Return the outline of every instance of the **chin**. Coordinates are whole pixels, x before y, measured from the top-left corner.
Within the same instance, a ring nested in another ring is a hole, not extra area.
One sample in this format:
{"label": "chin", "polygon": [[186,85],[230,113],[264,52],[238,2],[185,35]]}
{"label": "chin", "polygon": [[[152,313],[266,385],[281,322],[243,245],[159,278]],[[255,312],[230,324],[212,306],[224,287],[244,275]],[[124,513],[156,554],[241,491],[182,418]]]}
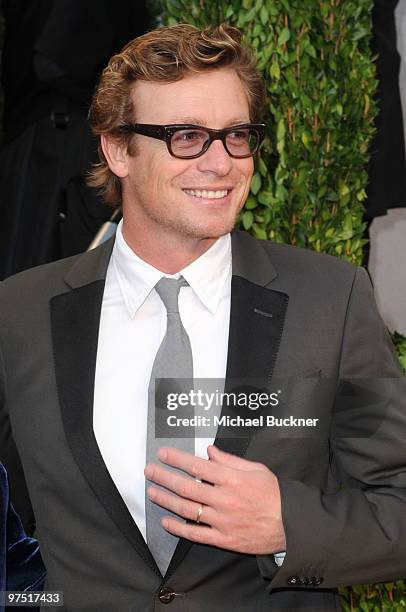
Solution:
{"label": "chin", "polygon": [[236,219],[220,220],[214,220],[208,223],[202,222],[203,223],[189,228],[190,233],[189,235],[196,238],[207,239],[216,239],[232,231],[233,227],[234,229]]}

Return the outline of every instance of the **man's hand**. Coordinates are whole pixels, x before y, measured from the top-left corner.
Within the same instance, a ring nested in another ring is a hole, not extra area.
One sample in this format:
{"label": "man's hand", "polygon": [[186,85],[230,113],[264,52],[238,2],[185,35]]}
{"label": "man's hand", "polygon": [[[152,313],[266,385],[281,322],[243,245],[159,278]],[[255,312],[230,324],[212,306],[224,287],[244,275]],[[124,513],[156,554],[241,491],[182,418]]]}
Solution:
{"label": "man's hand", "polygon": [[285,535],[281,517],[281,505],[279,485],[276,476],[263,464],[247,460],[222,451],[214,446],[208,446],[209,461],[194,456],[174,448],[161,448],[157,454],[160,461],[189,473],[194,480],[155,464],[148,464],[145,469],[146,478],[164,487],[166,491],[152,486],[148,490],[149,498],[155,503],[186,519],[194,521],[198,520],[201,524],[181,522],[171,517],[162,518],[162,526],[172,534],[202,544],[210,545],[237,552],[253,554],[268,554],[286,550]]}

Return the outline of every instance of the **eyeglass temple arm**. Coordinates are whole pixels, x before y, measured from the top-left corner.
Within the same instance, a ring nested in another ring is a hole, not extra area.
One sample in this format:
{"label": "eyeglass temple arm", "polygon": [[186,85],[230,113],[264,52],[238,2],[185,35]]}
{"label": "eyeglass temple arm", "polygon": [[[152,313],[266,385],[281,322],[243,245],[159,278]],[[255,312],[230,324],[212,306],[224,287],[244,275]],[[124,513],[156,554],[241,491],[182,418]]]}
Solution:
{"label": "eyeglass temple arm", "polygon": [[161,139],[165,139],[165,129],[163,126],[159,126],[151,124],[126,124],[121,127],[122,131],[128,132],[132,132],[147,136],[155,137]]}

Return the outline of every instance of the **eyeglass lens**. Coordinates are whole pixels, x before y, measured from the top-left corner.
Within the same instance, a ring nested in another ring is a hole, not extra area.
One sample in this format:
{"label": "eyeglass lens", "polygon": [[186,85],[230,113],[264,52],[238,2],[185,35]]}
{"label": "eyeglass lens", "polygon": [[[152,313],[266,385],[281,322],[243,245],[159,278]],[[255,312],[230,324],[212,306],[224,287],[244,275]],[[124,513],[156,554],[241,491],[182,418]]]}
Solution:
{"label": "eyeglass lens", "polygon": [[[182,157],[197,155],[203,150],[209,138],[209,134],[203,129],[201,130],[195,128],[189,129],[178,130],[171,136],[171,147],[173,154]],[[231,155],[237,157],[249,156],[255,152],[258,142],[258,135],[256,131],[248,128],[242,128],[227,132],[225,139],[226,148]]]}

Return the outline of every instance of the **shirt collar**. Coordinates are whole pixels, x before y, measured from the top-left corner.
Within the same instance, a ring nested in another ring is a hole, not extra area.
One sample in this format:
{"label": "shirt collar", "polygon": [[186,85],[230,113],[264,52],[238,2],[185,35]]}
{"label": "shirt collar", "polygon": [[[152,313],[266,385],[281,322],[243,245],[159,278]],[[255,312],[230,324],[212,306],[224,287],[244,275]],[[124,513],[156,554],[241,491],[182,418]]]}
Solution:
{"label": "shirt collar", "polygon": [[231,277],[231,239],[230,234],[220,237],[205,253],[174,275],[166,275],[137,256],[125,241],[122,232],[122,220],[118,225],[115,242],[112,253],[112,264],[129,315],[132,319],[138,310],[157,283],[163,276],[176,277],[182,275],[205,307],[215,314],[227,280]]}

